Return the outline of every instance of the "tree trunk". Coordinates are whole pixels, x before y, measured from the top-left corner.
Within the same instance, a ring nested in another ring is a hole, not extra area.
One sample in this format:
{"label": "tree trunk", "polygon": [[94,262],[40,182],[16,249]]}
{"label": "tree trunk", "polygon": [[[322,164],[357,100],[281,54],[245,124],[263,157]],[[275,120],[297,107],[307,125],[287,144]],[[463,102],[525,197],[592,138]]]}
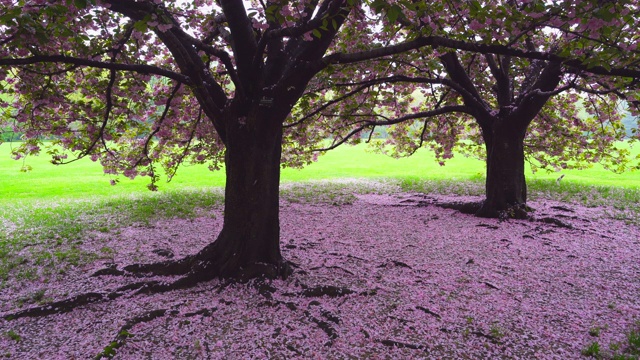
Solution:
{"label": "tree trunk", "polygon": [[257,106],[249,115],[237,121],[229,121],[225,159],[226,180],[225,191],[225,207],[223,228],[216,241],[203,250],[197,258],[212,267],[208,271],[218,276],[229,277],[252,277],[264,274],[271,277],[288,275],[289,269],[282,257],[279,244],[279,188],[282,141],[282,122],[277,119],[269,118],[268,109]]}
{"label": "tree trunk", "polygon": [[175,286],[189,286],[194,283],[218,277],[228,277],[244,280],[259,276],[276,277],[286,277],[292,272],[288,264],[282,257],[279,244],[279,184],[282,141],[282,122],[265,108],[257,106],[247,115],[247,111],[235,111],[239,106],[232,106],[227,115],[229,119],[226,134],[225,170],[226,174],[224,220],[222,229],[216,240],[208,245],[196,254],[180,260],[153,264],[131,265],[125,268],[126,271],[141,273],[153,273],[159,275],[172,275],[187,274],[185,280]]}
{"label": "tree trunk", "polygon": [[498,217],[521,218],[527,217],[526,210],[527,191],[524,170],[525,165],[524,150],[524,130],[518,129],[513,125],[509,126],[509,122],[503,122],[496,121],[488,133],[483,134],[487,151],[486,198],[476,215],[483,217]]}

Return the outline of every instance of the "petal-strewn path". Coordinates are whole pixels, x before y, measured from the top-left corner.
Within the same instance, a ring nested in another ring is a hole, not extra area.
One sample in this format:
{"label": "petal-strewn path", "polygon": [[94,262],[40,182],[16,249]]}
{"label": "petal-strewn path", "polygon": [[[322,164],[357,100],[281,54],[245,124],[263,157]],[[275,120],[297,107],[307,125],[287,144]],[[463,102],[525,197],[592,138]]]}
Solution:
{"label": "petal-strewn path", "polygon": [[[352,204],[331,205],[324,203],[285,202],[280,205],[283,255],[297,265],[295,274],[286,281],[240,284],[211,281],[190,289],[152,295],[124,295],[114,300],[87,305],[66,313],[0,322],[0,355],[18,359],[85,359],[114,350],[116,359],[267,359],[316,358],[320,359],[487,358],[557,359],[580,358],[584,349],[597,340],[603,354],[610,354],[609,344],[624,343],[629,330],[637,326],[640,319],[640,228],[607,218],[604,210],[542,200],[531,202],[537,219],[553,218],[562,222],[481,219],[435,206],[434,202],[478,200],[474,198],[396,194],[392,195],[358,195]],[[194,252],[214,238],[221,226],[220,208],[209,216],[188,220],[171,220],[95,234],[81,245],[92,251],[107,246],[115,250],[112,260],[101,259],[58,278],[4,285],[0,290],[0,316],[32,306],[27,299],[39,293],[48,301],[64,299],[80,293],[107,291],[141,279],[108,276],[89,277],[109,261],[121,266],[136,262],[160,260],[168,256],[180,257]]]}

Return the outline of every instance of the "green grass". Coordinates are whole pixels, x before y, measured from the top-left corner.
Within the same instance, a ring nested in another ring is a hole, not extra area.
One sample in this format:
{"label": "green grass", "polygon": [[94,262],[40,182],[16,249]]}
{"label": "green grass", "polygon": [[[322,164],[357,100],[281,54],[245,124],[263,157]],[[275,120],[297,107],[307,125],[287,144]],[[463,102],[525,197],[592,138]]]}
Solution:
{"label": "green grass", "polygon": [[[582,350],[582,355],[592,358],[601,359],[624,360],[636,360],[640,359],[640,322],[636,322],[636,324],[630,328],[626,334],[626,341],[610,343],[608,349],[603,351],[603,349],[597,341],[592,342]],[[599,336],[599,327],[596,335],[590,330],[589,334],[596,337]]]}
{"label": "green grass", "polygon": [[[222,204],[223,196],[220,188],[198,189],[189,189],[185,188],[177,191],[135,193],[105,197],[77,199],[61,199],[38,201],[27,200],[7,201],[0,209],[0,286],[12,276],[21,279],[31,279],[65,273],[70,266],[75,266],[97,258],[108,258],[112,256],[112,250],[106,247],[97,253],[88,253],[80,248],[88,233],[94,231],[106,233],[134,223],[147,224],[155,219],[172,217],[193,218],[203,209]],[[46,272],[36,274],[35,269]]]}
{"label": "green grass", "polygon": [[[85,159],[66,165],[57,166],[50,164],[47,156],[30,157],[17,161],[9,158],[11,143],[0,144],[0,172],[2,176],[0,183],[0,202],[22,199],[41,200],[45,199],[98,197],[147,192],[148,178],[129,179],[120,177],[120,183],[114,187],[109,184],[110,176],[104,175],[99,164]],[[423,149],[410,158],[396,159],[367,151],[365,146],[343,146],[320,157],[319,161],[301,169],[282,169],[282,183],[313,180],[355,178],[391,178],[406,181],[463,181],[482,182],[484,177],[485,167],[484,161],[457,155],[443,166],[438,165],[429,151]],[[615,174],[604,169],[598,165],[586,170],[568,170],[557,173],[549,173],[542,171],[533,174],[528,169],[527,178],[531,184],[542,182],[554,182],[561,175],[565,175],[560,184],[568,184],[584,186],[599,186],[632,189],[640,189],[640,172],[629,172],[621,174]],[[183,166],[171,183],[160,183],[160,192],[165,192],[188,188],[205,188],[215,186],[224,186],[224,171],[211,172],[204,166]],[[26,172],[19,171],[26,164],[33,170]],[[631,149],[636,155],[640,155],[640,146]]]}

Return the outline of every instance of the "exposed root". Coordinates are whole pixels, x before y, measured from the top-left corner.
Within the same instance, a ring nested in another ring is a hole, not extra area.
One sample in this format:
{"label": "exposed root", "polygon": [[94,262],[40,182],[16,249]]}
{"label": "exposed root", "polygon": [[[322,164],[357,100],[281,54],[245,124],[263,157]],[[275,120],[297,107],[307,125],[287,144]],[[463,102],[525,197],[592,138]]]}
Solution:
{"label": "exposed root", "polygon": [[113,291],[109,292],[91,292],[74,296],[68,299],[58,301],[41,306],[31,308],[19,311],[15,313],[2,316],[6,320],[12,320],[24,317],[40,317],[55,314],[59,314],[72,311],[78,307],[94,303],[108,301],[116,299],[134,290],[140,292],[146,288],[152,288],[160,285],[158,281],[151,281],[149,282],[142,282],[130,284],[120,287]]}
{"label": "exposed root", "polygon": [[422,306],[416,306],[416,309],[420,310],[426,313],[435,317],[440,320],[441,318],[442,317],[438,314],[434,312],[429,309]]}
{"label": "exposed root", "polygon": [[183,275],[191,271],[195,256],[189,256],[176,261],[165,261],[147,264],[135,264],[129,265],[124,268],[124,273],[140,275],[144,274],[152,276],[162,276]]}
{"label": "exposed root", "polygon": [[340,270],[351,275],[355,276],[356,275],[352,272],[351,271],[339,266],[319,266],[311,268],[308,270],[316,270],[324,268],[327,269],[331,269]]}
{"label": "exposed root", "polygon": [[568,212],[574,213],[576,211],[574,210],[564,206],[551,206],[552,209]]}
{"label": "exposed root", "polygon": [[476,335],[476,336],[484,338],[495,344],[500,344],[500,341],[494,336],[486,334],[480,331],[471,331],[470,334]]}
{"label": "exposed root", "polygon": [[159,309],[150,311],[135,317],[127,321],[120,329],[112,342],[103,349],[100,353],[95,356],[96,360],[107,358],[113,358],[116,354],[116,350],[124,345],[129,337],[135,336],[128,331],[134,326],[139,323],[146,322],[165,315],[167,311],[166,309]]}
{"label": "exposed root", "polygon": [[464,214],[474,215],[478,217],[487,218],[497,218],[502,220],[513,219],[530,219],[531,217],[529,213],[535,210],[525,204],[515,204],[509,205],[506,209],[502,210],[495,209],[489,206],[487,206],[485,201],[479,202],[458,202],[434,203],[434,205],[443,208],[456,210]]}
{"label": "exposed root", "polygon": [[447,209],[453,209],[465,214],[475,215],[479,211],[482,206],[483,202],[468,202],[464,203],[460,202],[448,202],[446,203],[434,203],[436,206]]}
{"label": "exposed root", "polygon": [[220,249],[220,237],[217,240],[205,247],[197,253],[178,260],[168,260],[154,263],[129,265],[120,270],[113,265],[95,272],[92,276],[114,275],[121,276],[185,276],[190,279],[198,279],[198,281],[206,281],[218,277],[231,278],[241,282],[246,282],[252,279],[264,277],[269,278],[281,278],[285,279],[293,273],[293,264],[285,260],[280,260],[277,264],[257,262],[253,263],[242,263],[242,249]]}
{"label": "exposed root", "polygon": [[323,320],[317,318],[313,316],[310,312],[305,310],[304,314],[307,318],[318,326],[322,330],[326,333],[329,338],[329,341],[325,343],[325,346],[332,346],[332,341],[338,338],[338,334],[336,330],[327,322]]}
{"label": "exposed root", "polygon": [[320,286],[304,289],[300,295],[307,297],[318,297],[325,296],[334,297],[338,297],[355,293],[354,291],[348,288],[344,287],[339,287],[328,285]]}
{"label": "exposed root", "polygon": [[386,339],[384,340],[380,340],[379,342],[383,345],[390,347],[399,348],[407,348],[417,350],[428,351],[428,348],[424,345],[407,343],[393,340]]}
{"label": "exposed root", "polygon": [[107,275],[120,276],[173,276],[184,275],[192,271],[194,262],[198,253],[178,260],[170,260],[146,264],[134,264],[124,267],[123,270],[119,270],[115,264],[110,265],[93,273],[91,276],[103,276]]}
{"label": "exposed root", "polygon": [[489,229],[493,229],[494,230],[499,229],[499,226],[486,224],[480,223],[482,224],[477,224],[476,227],[484,227]]}
{"label": "exposed root", "polygon": [[[320,314],[326,321],[315,317],[309,310],[305,310],[303,313],[310,321],[314,323],[327,335],[329,339],[324,346],[331,346],[334,340],[338,337],[338,333],[330,323],[340,324],[340,318],[328,311],[321,309]],[[299,309],[295,303],[274,300],[272,295],[277,289],[263,279],[258,279],[252,283],[259,293],[268,300],[264,304],[270,306],[274,306],[283,305],[293,311]],[[331,286],[319,286],[321,287],[307,288],[301,293],[296,295],[309,296],[321,296],[325,295],[332,296],[340,296],[353,293],[353,290]],[[308,307],[320,306],[320,302],[314,300],[310,302]]]}
{"label": "exposed root", "polygon": [[270,284],[264,281],[264,279],[259,279],[252,284],[256,289],[260,295],[269,300],[270,300],[274,297],[272,295],[277,289]]}
{"label": "exposed root", "polygon": [[213,279],[212,273],[205,271],[194,271],[172,282],[149,281],[134,283],[122,286],[110,292],[93,292],[77,295],[71,298],[24,310],[4,316],[5,319],[11,320],[23,317],[40,317],[58,313],[64,313],[72,311],[81,306],[99,302],[114,300],[128,293],[134,295],[159,293],[188,288],[193,286],[201,282]]}
{"label": "exposed root", "polygon": [[483,281],[482,283],[490,288],[497,290],[500,290],[500,288],[486,281]]}
{"label": "exposed root", "polygon": [[[409,265],[403,262],[395,260],[391,260],[390,263],[394,266],[404,268],[412,269],[413,268]],[[389,264],[389,262],[386,262],[378,266],[378,268],[386,268]]]}
{"label": "exposed root", "polygon": [[125,272],[121,270],[118,270],[114,263],[114,265],[113,266],[109,266],[106,268],[98,270],[91,275],[92,277],[103,276],[111,275],[112,276],[124,276]]}
{"label": "exposed root", "polygon": [[263,278],[274,279],[278,278],[287,279],[293,272],[293,266],[287,261],[284,260],[277,264],[256,263],[250,264],[240,269],[235,275],[231,275],[230,277],[244,283],[256,278]]}
{"label": "exposed root", "polygon": [[[573,229],[572,225],[564,222],[556,218],[550,217],[545,217],[538,219],[536,219],[529,214],[535,210],[525,204],[516,204],[511,206],[505,210],[496,210],[485,208],[483,202],[461,203],[455,202],[453,203],[435,203],[435,205],[444,208],[457,210],[465,214],[469,214],[486,218],[497,218],[501,220],[513,219],[517,219],[535,221],[555,225],[562,228]],[[494,225],[483,224],[479,224],[476,226],[492,229],[497,229],[498,227]],[[571,209],[560,206],[555,206],[553,209],[570,212],[574,212]],[[558,215],[561,216],[567,217],[564,215]]]}
{"label": "exposed root", "polygon": [[211,308],[205,308],[192,312],[185,313],[183,316],[186,317],[191,317],[199,315],[204,317],[208,317],[212,316],[213,313],[219,309],[217,307],[213,307]]}
{"label": "exposed root", "polygon": [[[340,318],[328,311],[321,309],[320,315],[328,321],[326,321],[317,318],[312,315],[310,311],[306,310],[304,311],[304,315],[311,321],[327,334],[329,341],[325,343],[325,346],[331,346],[334,340],[338,337],[338,333],[329,322],[336,324],[340,324]],[[309,305],[309,309],[313,306],[318,306],[321,304],[316,301],[312,301]]]}
{"label": "exposed root", "polygon": [[546,217],[536,220],[543,223],[552,224],[562,228],[573,229],[573,226],[558,219],[551,217]]}

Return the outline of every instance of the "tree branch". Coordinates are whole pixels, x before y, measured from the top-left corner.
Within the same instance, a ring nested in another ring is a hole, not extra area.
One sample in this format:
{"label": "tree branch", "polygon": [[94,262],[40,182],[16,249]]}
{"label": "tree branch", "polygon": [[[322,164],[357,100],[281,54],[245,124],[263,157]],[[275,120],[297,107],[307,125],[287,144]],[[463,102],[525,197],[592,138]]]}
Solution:
{"label": "tree branch", "polygon": [[454,83],[465,91],[458,91],[462,97],[465,104],[474,109],[477,115],[488,115],[491,109],[489,105],[485,102],[473,83],[468,74],[460,62],[456,53],[454,52],[449,52],[439,57],[445,68],[447,74],[453,83]]}
{"label": "tree branch", "polygon": [[560,56],[550,52],[542,52],[530,50],[523,50],[514,48],[504,45],[491,43],[487,44],[475,43],[435,36],[419,37],[413,40],[386,47],[382,47],[360,52],[352,53],[336,53],[326,56],[315,66],[323,68],[330,64],[342,64],[355,63],[385,56],[393,55],[417,49],[426,46],[439,47],[474,52],[484,54],[491,54],[504,55],[522,58],[542,60],[561,63],[565,66],[581,70],[588,73],[607,76],[618,76],[636,78],[640,78],[640,69],[634,69],[622,67],[594,66],[584,64],[581,60],[573,58]]}
{"label": "tree branch", "polygon": [[[510,82],[507,72],[506,74],[507,69],[503,66],[499,66],[493,54],[485,54],[485,59],[486,59],[492,74],[496,81],[496,92],[499,106],[505,106],[510,103],[511,97],[511,89]],[[502,63],[502,65],[508,65],[509,60],[505,59]]]}
{"label": "tree branch", "polygon": [[8,58],[0,59],[0,66],[16,66],[31,65],[39,63],[62,63],[74,65],[121,71],[128,71],[143,74],[150,74],[157,75],[169,78],[188,85],[192,85],[191,80],[187,76],[165,69],[156,66],[140,64],[126,64],[107,62],[73,57],[62,55],[41,55],[24,58]]}
{"label": "tree branch", "polygon": [[[340,145],[344,143],[349,139],[359,133],[367,127],[376,126],[394,125],[406,121],[414,119],[434,117],[435,116],[450,113],[464,113],[473,116],[473,112],[471,108],[467,106],[447,106],[433,110],[406,115],[398,118],[381,121],[362,121],[359,126],[351,131],[339,141],[326,148],[315,149],[309,150],[314,152],[325,151],[337,148]],[[381,115],[377,115],[378,117],[382,117]]]}
{"label": "tree branch", "polygon": [[257,40],[242,0],[220,0],[219,3],[226,17],[227,22],[231,32],[231,43],[238,71],[238,74],[245,89],[247,92],[252,80],[252,63],[258,47]]}

